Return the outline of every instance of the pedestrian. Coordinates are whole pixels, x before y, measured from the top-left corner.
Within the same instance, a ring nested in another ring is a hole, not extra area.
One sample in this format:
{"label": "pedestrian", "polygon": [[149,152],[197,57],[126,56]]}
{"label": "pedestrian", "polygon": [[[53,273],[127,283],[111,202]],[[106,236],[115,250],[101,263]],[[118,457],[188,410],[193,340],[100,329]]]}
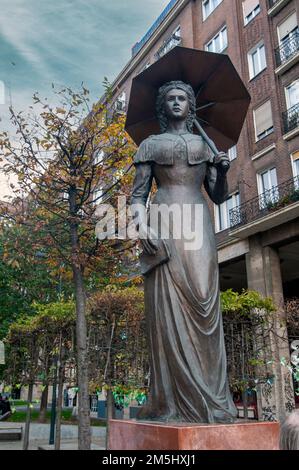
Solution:
{"label": "pedestrian", "polygon": [[280,450],[299,450],[299,410],[294,410],[284,421],[280,428]]}
{"label": "pedestrian", "polygon": [[8,398],[9,397],[5,397],[5,399],[3,401],[3,415],[9,412],[10,413],[11,413],[11,409],[10,402]]}

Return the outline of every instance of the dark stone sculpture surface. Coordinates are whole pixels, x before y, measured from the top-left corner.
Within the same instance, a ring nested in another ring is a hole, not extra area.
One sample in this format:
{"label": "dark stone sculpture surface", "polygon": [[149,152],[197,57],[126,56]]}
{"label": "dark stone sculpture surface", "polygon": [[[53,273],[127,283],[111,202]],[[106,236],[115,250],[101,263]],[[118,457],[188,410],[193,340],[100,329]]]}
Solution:
{"label": "dark stone sculpture surface", "polygon": [[[195,97],[191,87],[181,82],[171,82],[160,88],[157,103],[157,111],[162,133],[144,140],[135,156],[136,173],[131,203],[146,205],[154,179],[157,185],[157,191],[151,203],[158,205],[165,204],[169,206],[173,204],[194,206],[198,204],[202,206],[202,221],[203,239],[202,246],[196,250],[187,250],[184,237],[177,239],[172,236],[172,229],[166,242],[171,258],[148,273],[144,278],[145,306],[151,373],[150,395],[148,403],[141,411],[138,418],[162,421],[175,421],[209,423],[221,422],[226,423],[233,422],[237,414],[228,386],[224,340],[220,302],[218,261],[214,232],[208,205],[202,191],[203,186],[214,203],[221,204],[227,198],[227,186],[226,175],[229,165],[227,156],[221,152],[215,159],[203,138],[192,133],[195,116]],[[145,253],[155,256],[157,248],[155,237],[146,236],[141,241]],[[147,233],[148,221],[140,211],[136,216],[140,235]]]}

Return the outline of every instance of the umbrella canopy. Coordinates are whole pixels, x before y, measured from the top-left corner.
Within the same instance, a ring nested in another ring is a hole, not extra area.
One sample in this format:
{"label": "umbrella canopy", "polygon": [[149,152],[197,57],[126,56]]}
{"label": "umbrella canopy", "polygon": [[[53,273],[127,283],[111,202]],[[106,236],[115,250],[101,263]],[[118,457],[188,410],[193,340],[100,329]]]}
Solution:
{"label": "umbrella canopy", "polygon": [[137,145],[150,135],[160,133],[160,128],[156,116],[155,106],[159,87],[169,81],[180,80],[192,86],[197,98],[197,118],[207,134],[215,143],[220,150],[225,151],[237,143],[246,115],[250,101],[250,96],[228,55],[213,53],[177,46],[148,68],[133,79],[126,123],[126,129]]}

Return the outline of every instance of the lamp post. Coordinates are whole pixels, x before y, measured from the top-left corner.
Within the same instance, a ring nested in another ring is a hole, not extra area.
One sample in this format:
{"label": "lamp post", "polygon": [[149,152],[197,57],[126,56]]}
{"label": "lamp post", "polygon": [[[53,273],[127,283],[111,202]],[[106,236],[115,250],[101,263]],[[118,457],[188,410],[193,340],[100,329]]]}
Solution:
{"label": "lamp post", "polygon": [[[49,444],[53,446],[55,439],[55,433],[56,415],[57,393],[57,386],[58,364],[58,356],[59,355],[55,354],[53,363],[54,367],[53,374],[52,393],[51,414],[50,429]],[[59,301],[61,300],[62,290],[62,277],[61,270],[59,276],[58,291],[57,296]],[[46,258],[46,253],[39,251],[34,255],[38,258]],[[60,270],[63,265],[63,263],[60,264]]]}
{"label": "lamp post", "polygon": [[57,389],[57,373],[58,359],[57,355],[55,355],[54,362],[54,371],[52,391],[52,396],[51,413],[50,432],[49,443],[50,445],[54,444],[55,434],[56,411]]}

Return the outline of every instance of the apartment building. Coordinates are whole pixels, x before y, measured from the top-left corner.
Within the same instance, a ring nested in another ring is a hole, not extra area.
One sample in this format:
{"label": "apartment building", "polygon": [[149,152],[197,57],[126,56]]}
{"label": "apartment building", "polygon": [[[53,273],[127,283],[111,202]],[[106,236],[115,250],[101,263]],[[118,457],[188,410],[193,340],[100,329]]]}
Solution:
{"label": "apartment building", "polygon": [[[229,187],[229,199],[219,206],[209,205],[214,218],[222,289],[233,288],[237,290],[244,288],[254,289],[264,295],[273,297],[283,318],[285,298],[298,297],[299,275],[299,4],[297,0],[172,0],[142,39],[133,46],[131,59],[113,82],[113,89],[116,109],[125,112],[129,98],[132,79],[174,47],[178,45],[220,53],[228,54],[247,87],[252,98],[246,121],[237,145],[228,151],[232,166],[228,175]],[[292,387],[282,372],[286,392],[278,398],[280,392],[275,391],[274,407],[287,406],[287,395]]]}

